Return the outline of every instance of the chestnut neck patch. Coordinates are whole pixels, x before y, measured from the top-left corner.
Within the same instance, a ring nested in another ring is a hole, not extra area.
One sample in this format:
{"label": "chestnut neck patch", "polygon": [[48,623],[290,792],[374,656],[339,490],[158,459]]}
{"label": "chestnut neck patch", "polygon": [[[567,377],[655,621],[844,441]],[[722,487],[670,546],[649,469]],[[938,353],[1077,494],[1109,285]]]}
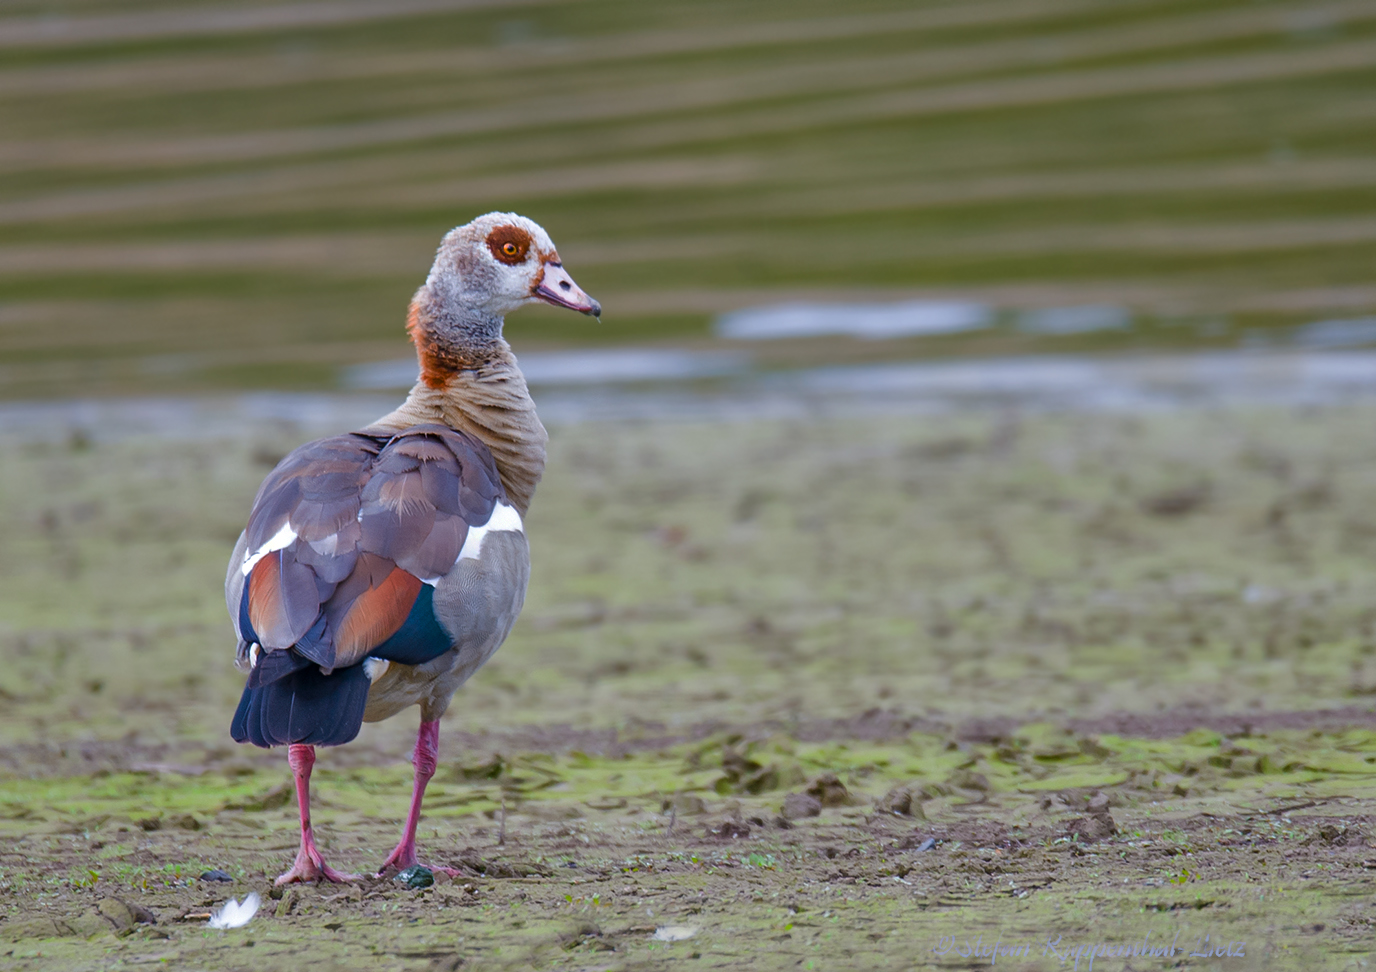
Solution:
{"label": "chestnut neck patch", "polygon": [[511,225],[502,225],[492,230],[486,238],[487,247],[498,262],[509,265],[518,265],[525,261],[533,242],[531,236],[525,229]]}
{"label": "chestnut neck patch", "polygon": [[461,371],[479,368],[485,359],[480,348],[458,347],[441,340],[433,327],[433,321],[428,308],[418,299],[412,301],[408,312],[407,329],[419,354],[421,379],[428,387],[436,389],[444,387],[452,376]]}

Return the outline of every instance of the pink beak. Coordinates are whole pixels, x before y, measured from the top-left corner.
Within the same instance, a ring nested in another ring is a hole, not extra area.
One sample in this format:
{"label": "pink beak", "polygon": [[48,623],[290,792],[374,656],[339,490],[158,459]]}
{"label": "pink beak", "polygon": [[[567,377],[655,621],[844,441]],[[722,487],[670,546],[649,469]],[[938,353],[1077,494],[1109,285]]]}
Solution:
{"label": "pink beak", "polygon": [[534,293],[535,297],[554,306],[571,309],[587,315],[600,317],[601,309],[599,302],[587,295],[573,280],[560,263],[551,261],[545,264],[542,278]]}

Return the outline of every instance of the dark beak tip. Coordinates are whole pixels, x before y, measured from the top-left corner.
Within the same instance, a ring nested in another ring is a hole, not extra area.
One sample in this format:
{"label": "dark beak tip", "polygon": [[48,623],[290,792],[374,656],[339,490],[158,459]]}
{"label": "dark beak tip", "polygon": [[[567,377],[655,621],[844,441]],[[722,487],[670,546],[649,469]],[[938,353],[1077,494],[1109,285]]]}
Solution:
{"label": "dark beak tip", "polygon": [[591,308],[585,313],[595,317],[600,317],[602,310],[600,303],[596,300],[590,298]]}

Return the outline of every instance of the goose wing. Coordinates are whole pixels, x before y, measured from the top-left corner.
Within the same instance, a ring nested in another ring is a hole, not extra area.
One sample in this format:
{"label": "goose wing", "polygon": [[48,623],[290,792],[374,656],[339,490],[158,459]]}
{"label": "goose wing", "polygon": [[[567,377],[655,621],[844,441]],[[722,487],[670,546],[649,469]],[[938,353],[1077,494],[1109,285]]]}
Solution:
{"label": "goose wing", "polygon": [[355,432],[306,444],[287,456],[263,483],[228,571],[226,597],[251,674],[250,685],[281,677],[313,662],[325,673],[357,664],[370,654],[416,665],[453,647],[429,611],[431,587],[454,568],[470,531],[487,523],[504,494],[489,450],[477,439],[440,425],[419,425],[390,438]]}

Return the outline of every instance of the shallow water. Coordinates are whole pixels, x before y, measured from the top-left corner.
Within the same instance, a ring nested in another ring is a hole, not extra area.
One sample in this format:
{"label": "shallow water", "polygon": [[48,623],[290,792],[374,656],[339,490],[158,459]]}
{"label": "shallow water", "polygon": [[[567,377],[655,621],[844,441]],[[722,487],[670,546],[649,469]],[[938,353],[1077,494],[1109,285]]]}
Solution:
{"label": "shallow water", "polygon": [[[1055,356],[877,364],[778,371],[744,371],[744,357],[668,352],[579,352],[529,355],[531,386],[544,422],[554,425],[606,420],[711,421],[996,410],[1139,412],[1173,408],[1255,405],[1323,405],[1376,395],[1376,351],[1243,351],[1123,357]],[[237,435],[247,426],[281,426],[306,433],[361,426],[394,407],[396,392],[360,391],[345,393],[248,392],[232,395],[0,403],[0,435],[24,440],[73,437],[105,440],[139,434],[174,438]],[[406,386],[401,362],[375,366],[367,385]]]}
{"label": "shallow water", "polygon": [[846,335],[870,340],[957,333],[990,327],[996,319],[992,308],[980,303],[949,301],[918,300],[886,304],[793,303],[744,309],[721,315],[715,323],[715,331],[721,337],[739,340],[770,340],[831,335]]}

